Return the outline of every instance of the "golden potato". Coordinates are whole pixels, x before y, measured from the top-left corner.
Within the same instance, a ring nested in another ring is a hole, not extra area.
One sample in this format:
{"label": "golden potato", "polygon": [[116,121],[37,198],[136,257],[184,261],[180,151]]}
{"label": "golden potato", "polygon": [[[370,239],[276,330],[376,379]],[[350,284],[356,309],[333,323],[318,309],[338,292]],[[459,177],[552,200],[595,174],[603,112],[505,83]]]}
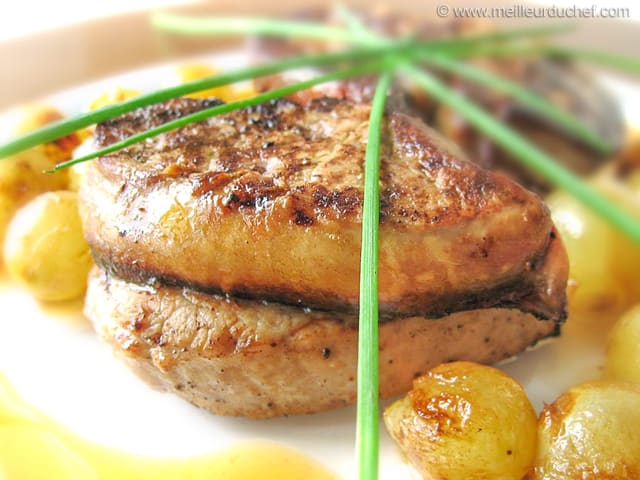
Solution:
{"label": "golden potato", "polygon": [[87,276],[92,263],[88,245],[83,236],[77,203],[77,195],[71,191],[47,192],[36,198],[17,213],[9,226],[4,251],[7,270],[12,277],[26,286],[38,300],[57,301],[73,299],[82,295],[86,287]]}
{"label": "golden potato", "polygon": [[563,394],[554,402],[544,408],[539,420],[538,452],[535,467],[535,478],[548,480],[593,479],[640,479],[640,386],[628,383],[618,383],[601,381],[583,384],[572,388]]}
{"label": "golden potato", "polygon": [[89,110],[95,110],[136,97],[140,95],[139,91],[117,86],[105,92],[90,103]]}
{"label": "golden potato", "polygon": [[621,247],[621,243],[628,242],[621,233],[569,194],[565,192],[556,192],[547,198],[553,218],[568,252],[570,264],[570,278],[576,285],[575,291],[571,292],[569,305],[572,312],[606,311],[605,310],[621,311],[631,303],[633,295],[630,284],[619,266],[622,262],[621,258],[628,250]]}
{"label": "golden potato", "polygon": [[252,84],[241,84],[232,86],[232,97],[226,101],[237,101],[253,97],[259,94],[259,93]]}
{"label": "golden potato", "polygon": [[468,362],[455,362],[438,366],[414,381],[414,386],[407,396],[388,407],[383,415],[387,429],[411,464],[426,478],[454,480],[494,479],[521,479],[529,472],[534,460],[536,444],[536,414],[522,387],[514,380],[498,369]]}
{"label": "golden potato", "polygon": [[[610,167],[595,176],[593,180],[598,189],[640,221],[640,167],[628,172],[624,179],[618,178]],[[615,229],[612,237],[615,254],[613,260],[612,268],[624,284],[632,303],[640,302],[640,245]]]}
{"label": "golden potato", "polygon": [[19,208],[38,195],[47,191],[65,189],[68,183],[68,176],[66,170],[52,175],[43,172],[54,167],[57,162],[48,156],[43,148],[35,148],[4,159],[0,160],[0,243],[4,239],[8,223]]}
{"label": "golden potato", "polygon": [[[65,189],[68,185],[68,174],[65,170],[52,175],[43,172],[51,169],[58,163],[70,159],[74,149],[80,142],[80,135],[73,134],[53,142],[48,143],[0,160],[0,246],[4,240],[7,225],[17,210],[39,194],[49,191]],[[22,134],[43,126],[48,123],[62,119],[63,115],[53,107],[40,105],[28,108],[23,117],[18,123],[14,131],[16,135]]]}
{"label": "golden potato", "polygon": [[[640,301],[640,283],[637,278],[640,267],[640,245],[635,243],[624,234],[594,213],[566,192],[556,192],[547,198],[553,218],[567,248],[570,262],[570,278],[577,283],[577,287],[570,297],[570,310],[582,312],[607,311],[619,312]],[[590,179],[591,185],[604,195],[640,220],[640,173],[640,169],[630,170],[622,177],[617,175],[615,165],[611,164],[604,168]]]}
{"label": "golden potato", "polygon": [[[22,135],[54,122],[64,119],[64,114],[54,107],[47,105],[36,104],[25,108],[22,117],[18,122],[13,131],[13,135]],[[52,141],[41,146],[47,156],[57,163],[67,160],[71,157],[74,149],[89,135],[89,131],[83,130]]]}
{"label": "golden potato", "polygon": [[[219,73],[217,70],[205,64],[199,63],[193,63],[180,66],[176,70],[177,83],[183,83],[204,78]],[[230,101],[234,100],[233,89],[228,85],[217,87],[189,94],[188,96],[194,98],[202,98],[215,97],[225,101]]]}
{"label": "golden potato", "polygon": [[22,113],[22,117],[18,121],[12,132],[16,135],[21,135],[37,129],[47,124],[61,120],[65,117],[59,110],[51,106],[44,104],[35,104],[26,107]]}
{"label": "golden potato", "polygon": [[607,354],[606,359],[606,375],[616,380],[636,383],[640,384],[640,304],[627,312],[618,320],[610,334]]}

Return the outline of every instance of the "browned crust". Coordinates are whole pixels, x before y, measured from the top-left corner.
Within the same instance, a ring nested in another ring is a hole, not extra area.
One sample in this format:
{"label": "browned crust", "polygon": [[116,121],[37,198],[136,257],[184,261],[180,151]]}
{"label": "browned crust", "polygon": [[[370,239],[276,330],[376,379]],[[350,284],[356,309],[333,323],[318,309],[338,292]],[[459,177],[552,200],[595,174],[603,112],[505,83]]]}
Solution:
{"label": "browned crust", "polygon": [[[153,140],[101,158],[89,169],[88,180],[80,192],[86,235],[99,265],[131,281],[195,286],[202,290],[352,312],[357,307],[364,156],[369,106],[325,97],[302,107],[285,99],[225,115],[171,132]],[[562,265],[544,269],[553,229],[548,211],[539,198],[504,177],[483,170],[465,160],[459,152],[418,121],[394,112],[385,119],[381,174],[381,211],[380,298],[383,315],[439,315],[461,310],[491,306],[521,306],[523,298],[530,299],[523,308],[545,318],[564,319],[565,278],[557,274],[548,282],[548,271],[562,272]],[[184,98],[135,112],[97,127],[96,142],[100,147],[145,128],[212,104]],[[543,283],[552,288],[550,296],[536,289]],[[563,253],[553,257],[566,266]]]}
{"label": "browned crust", "polygon": [[[126,190],[143,190],[172,183],[179,178],[189,177],[195,196],[221,196],[219,208],[227,214],[240,211],[251,217],[266,202],[287,196],[296,204],[290,211],[289,221],[303,226],[332,221],[359,222],[361,213],[363,163],[370,106],[326,97],[313,101],[306,107],[282,99],[213,118],[160,136],[159,140],[143,143],[101,158],[97,162],[103,175],[111,181],[127,180]],[[454,225],[499,211],[507,205],[532,205],[538,218],[543,220],[547,213],[534,196],[515,183],[469,163],[457,149],[419,121],[402,114],[392,114],[387,125],[386,142],[381,171],[381,222],[413,228]],[[220,103],[215,100],[196,100],[184,98],[155,105],[98,125],[94,139],[97,147],[102,147],[168,121]]]}
{"label": "browned crust", "polygon": [[[202,294],[189,289],[165,287],[154,289],[123,282],[95,269],[90,279],[85,312],[100,335],[129,366],[147,381],[159,387],[176,393],[196,405],[222,415],[238,415],[258,418],[323,411],[354,403],[356,387],[357,339],[356,316]],[[380,326],[380,396],[385,398],[407,391],[415,377],[442,362],[460,360],[493,363],[512,356],[541,339],[558,333],[558,325],[551,321],[541,321],[517,310],[489,309],[463,312],[432,320],[416,317],[396,319]]]}

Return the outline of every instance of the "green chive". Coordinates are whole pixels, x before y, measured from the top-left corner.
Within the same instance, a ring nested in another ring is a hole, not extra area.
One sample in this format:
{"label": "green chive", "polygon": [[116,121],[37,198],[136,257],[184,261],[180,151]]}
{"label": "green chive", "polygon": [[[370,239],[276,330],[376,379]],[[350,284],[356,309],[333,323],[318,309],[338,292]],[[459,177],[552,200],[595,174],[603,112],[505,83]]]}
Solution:
{"label": "green chive", "polygon": [[608,154],[612,153],[612,147],[597,134],[571,114],[559,108],[544,98],[532,92],[526,88],[505,78],[467,64],[457,61],[453,58],[441,55],[422,55],[420,59],[445,71],[452,72],[476,83],[507,95],[518,101],[523,105],[554,123],[588,144],[602,154]]}
{"label": "green chive", "polygon": [[245,17],[198,17],[159,12],[151,16],[152,26],[162,30],[176,32],[189,35],[199,35],[208,34],[223,35],[232,34],[245,35],[250,34],[283,37],[306,38],[314,38],[325,42],[329,40],[334,41],[352,42],[353,34],[341,28],[332,27],[316,22],[285,20],[278,20],[267,18]]}
{"label": "green chive", "polygon": [[[359,19],[343,7],[338,12],[349,25],[350,29],[330,27],[318,22],[314,22],[250,17],[199,17],[160,12],[152,15],[152,25],[159,29],[189,35],[226,35],[231,34],[272,36],[287,38],[308,38],[326,41],[338,41],[360,45],[393,45],[397,40],[385,39],[370,32],[361,24]],[[448,38],[414,42],[422,48],[442,50],[446,49],[462,54],[479,44],[499,42],[521,38],[531,38],[564,33],[575,28],[574,24],[560,24],[551,26],[521,28],[469,35],[458,38]],[[361,25],[358,29],[352,28]]]}
{"label": "green chive", "polygon": [[326,82],[354,77],[382,70],[389,64],[385,59],[351,68],[330,73],[266,92],[250,98],[220,105],[206,109],[187,115],[134,135],[87,155],[58,164],[50,173],[120,150],[134,144],[172,130],[215,116],[250,106],[268,102],[314,86]]}
{"label": "green chive", "polygon": [[[532,30],[521,30],[490,32],[463,38],[466,43],[462,45],[451,44],[448,51],[423,53],[419,56],[420,60],[430,65],[434,65],[443,70],[454,73],[481,85],[503,93],[515,99],[525,106],[556,124],[583,141],[603,154],[611,153],[612,147],[597,134],[574,116],[524,87],[492,73],[455,60],[451,55],[465,51],[464,45],[475,45],[479,43],[490,49],[493,44],[486,42],[502,41],[525,32],[545,35],[556,30],[538,29]],[[389,40],[376,35],[365,29],[359,19],[349,10],[345,8],[339,8],[338,13],[351,29],[355,29],[365,44],[376,45],[388,43]]]}
{"label": "green chive", "polygon": [[453,108],[460,115],[472,124],[478,130],[486,135],[525,165],[543,176],[555,185],[564,189],[640,244],[640,223],[634,217],[618,207],[560,164],[553,158],[533,145],[521,136],[508,127],[496,120],[489,114],[457,92],[453,91],[430,74],[410,65],[401,66],[403,72],[421,87],[440,102]]}
{"label": "green chive", "polygon": [[360,35],[369,38],[376,37],[362,22],[360,18],[351,10],[343,5],[339,4],[334,7],[337,15],[344,22],[347,29],[351,34]]}
{"label": "green chive", "polygon": [[[533,145],[512,129],[498,122],[486,112],[460,94],[450,89],[431,75],[410,64],[403,68],[413,80],[439,101],[454,108],[458,113],[491,139],[513,155],[516,160],[542,175],[557,186],[566,190],[599,215],[637,242],[640,242],[640,223],[632,216],[604,197],[554,159]],[[607,66],[621,69],[634,73],[640,73],[640,61],[626,57],[593,51],[542,46],[527,46],[535,52],[545,51],[551,54],[571,56],[575,54],[579,57]],[[497,80],[498,87],[527,104],[533,104],[535,99],[509,82],[499,77],[493,79],[491,74],[476,71],[441,56],[441,66],[444,64],[490,87],[495,87],[491,80]],[[517,46],[494,45],[481,42],[469,50],[461,49],[456,53],[476,53],[479,49],[488,52],[494,51],[515,54]],[[536,106],[554,119],[563,118],[563,111],[559,118],[554,111],[543,104]],[[348,11],[344,9],[340,14],[349,17],[349,25],[355,25],[360,21]],[[370,33],[368,39],[371,44],[378,42],[380,38]],[[479,35],[483,38],[495,38],[492,33]]]}
{"label": "green chive", "polygon": [[[606,154],[612,151],[612,147],[598,135],[572,115],[560,109],[540,96],[509,80],[489,72],[455,60],[451,55],[466,50],[460,46],[481,44],[491,48],[492,42],[505,40],[526,33],[528,37],[533,35],[554,33],[557,29],[537,28],[532,30],[522,29],[485,33],[462,38],[465,43],[461,45],[452,44],[448,51],[425,53],[419,56],[420,60],[428,64],[436,66],[445,71],[452,72],[481,85],[509,95],[524,105],[581,139],[601,153]],[[364,44],[377,45],[388,43],[389,40],[376,35],[366,29],[355,15],[349,10],[345,8],[339,8],[338,13],[352,30],[356,30],[361,38],[366,39]]]}
{"label": "green chive", "polygon": [[[442,38],[425,41],[424,45],[431,50],[437,49],[439,53],[447,53],[460,55],[471,52],[479,45],[485,45],[489,48],[494,45],[501,45],[502,42],[522,39],[531,40],[536,37],[546,37],[570,31],[575,29],[576,23],[562,23],[555,25],[548,25],[540,27],[525,27],[464,35],[454,38]],[[336,9],[337,14],[345,23],[354,36],[352,41],[356,44],[370,45],[375,44],[380,45],[395,41],[372,32],[364,25],[359,17],[346,7],[339,5]]]}
{"label": "green chive", "polygon": [[40,144],[49,142],[65,136],[88,126],[110,119],[139,108],[191,93],[240,81],[255,78],[305,66],[334,64],[346,61],[361,61],[371,58],[375,58],[390,52],[400,52],[411,48],[410,44],[400,43],[393,46],[358,49],[338,53],[314,55],[304,55],[279,61],[247,68],[243,68],[213,76],[145,94],[114,105],[107,106],[97,110],[77,115],[49,125],[20,137],[0,146],[0,159]]}
{"label": "green chive", "polygon": [[367,145],[365,159],[364,200],[362,218],[362,237],[360,279],[357,392],[357,427],[356,444],[358,459],[358,475],[361,480],[376,480],[378,475],[379,425],[379,352],[378,329],[378,262],[379,240],[379,201],[380,151],[382,123],[387,92],[392,78],[392,72],[388,70],[381,75],[376,88],[370,113]]}
{"label": "green chive", "polygon": [[547,46],[543,48],[544,53],[553,57],[559,57],[584,60],[596,64],[600,66],[619,70],[636,75],[640,74],[640,59],[593,50],[573,48],[567,48]]}
{"label": "green chive", "polygon": [[480,45],[467,51],[460,51],[459,55],[464,57],[471,56],[517,56],[530,55],[545,56],[555,58],[577,59],[589,62],[605,68],[618,70],[632,74],[640,75],[640,59],[631,57],[594,50],[574,48],[567,48],[549,45],[490,45]]}

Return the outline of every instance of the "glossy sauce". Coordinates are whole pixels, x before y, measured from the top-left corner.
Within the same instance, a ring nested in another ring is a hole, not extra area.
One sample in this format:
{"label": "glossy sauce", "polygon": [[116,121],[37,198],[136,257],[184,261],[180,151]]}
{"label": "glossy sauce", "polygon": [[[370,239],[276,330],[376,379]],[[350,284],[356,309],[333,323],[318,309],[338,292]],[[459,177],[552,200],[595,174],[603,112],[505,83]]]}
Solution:
{"label": "glossy sauce", "polygon": [[302,454],[281,445],[263,442],[246,443],[205,455],[182,459],[160,459],[136,456],[89,442],[52,421],[23,402],[14,391],[4,376],[0,375],[0,480],[30,480],[34,479],[79,480],[91,479],[110,480],[146,479],[161,480],[187,479],[192,480],[216,479],[233,480],[271,479],[278,480],[315,480],[336,479],[337,477],[315,462]]}

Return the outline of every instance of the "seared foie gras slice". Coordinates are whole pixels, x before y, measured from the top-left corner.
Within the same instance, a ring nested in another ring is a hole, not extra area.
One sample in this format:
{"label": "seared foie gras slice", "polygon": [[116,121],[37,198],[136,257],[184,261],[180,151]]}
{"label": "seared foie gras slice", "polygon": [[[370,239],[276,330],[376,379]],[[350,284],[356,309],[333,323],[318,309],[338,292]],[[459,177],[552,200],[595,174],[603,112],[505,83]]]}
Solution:
{"label": "seared foie gras slice", "polygon": [[[166,284],[191,286],[203,291],[349,312],[357,310],[363,181],[363,165],[370,105],[322,98],[303,107],[286,99],[224,115],[180,129],[96,160],[89,168],[80,195],[85,231],[98,265],[122,278],[139,283],[161,281]],[[490,307],[515,307],[550,320],[565,318],[566,255],[556,254],[551,268],[546,261],[554,228],[542,199],[507,178],[479,168],[420,121],[399,113],[389,113],[384,120],[381,175],[380,274],[380,308],[385,317],[418,315],[436,317],[456,311]],[[206,101],[181,99],[143,109],[97,126],[95,139],[101,147],[134,133],[209,105]]]}
{"label": "seared foie gras slice", "polygon": [[[324,411],[354,403],[356,395],[357,316],[319,311],[200,293],[187,288],[169,287],[143,287],[117,279],[95,268],[90,279],[85,312],[101,337],[125,363],[144,379],[158,388],[174,392],[196,405],[218,414],[259,418]],[[458,360],[492,363],[513,356],[538,340],[558,333],[558,324],[550,320],[540,320],[517,309],[492,308],[455,313],[438,319],[408,317],[391,320],[380,325],[380,393],[383,399],[409,390],[414,377],[444,361]]]}

